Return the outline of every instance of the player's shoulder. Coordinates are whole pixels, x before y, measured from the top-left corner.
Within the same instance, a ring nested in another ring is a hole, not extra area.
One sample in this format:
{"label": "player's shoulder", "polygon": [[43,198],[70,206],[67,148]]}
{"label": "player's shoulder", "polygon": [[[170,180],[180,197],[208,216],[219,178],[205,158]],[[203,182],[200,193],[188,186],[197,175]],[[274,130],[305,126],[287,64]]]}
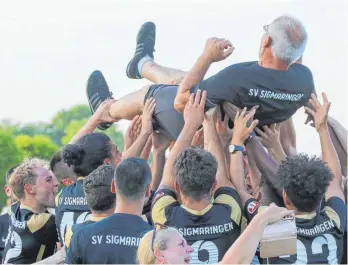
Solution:
{"label": "player's shoulder", "polygon": [[0,229],[0,231],[7,230],[7,228],[9,225],[10,219],[9,219],[10,217],[8,213],[5,214],[1,215],[0,216],[0,227],[3,229]]}
{"label": "player's shoulder", "polygon": [[243,62],[230,65],[223,69],[223,71],[227,72],[231,71],[235,72],[244,71],[242,72],[249,71],[257,71],[260,67],[257,61],[250,61],[246,62]]}

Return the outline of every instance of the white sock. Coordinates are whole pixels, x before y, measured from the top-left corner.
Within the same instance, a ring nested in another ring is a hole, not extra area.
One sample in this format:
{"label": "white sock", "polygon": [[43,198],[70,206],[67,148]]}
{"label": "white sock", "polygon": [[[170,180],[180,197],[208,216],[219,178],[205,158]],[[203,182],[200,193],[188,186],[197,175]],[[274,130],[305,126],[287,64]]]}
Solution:
{"label": "white sock", "polygon": [[140,60],[138,64],[138,71],[141,76],[141,72],[143,67],[145,63],[149,61],[153,61],[153,59],[148,55],[147,55],[142,58]]}

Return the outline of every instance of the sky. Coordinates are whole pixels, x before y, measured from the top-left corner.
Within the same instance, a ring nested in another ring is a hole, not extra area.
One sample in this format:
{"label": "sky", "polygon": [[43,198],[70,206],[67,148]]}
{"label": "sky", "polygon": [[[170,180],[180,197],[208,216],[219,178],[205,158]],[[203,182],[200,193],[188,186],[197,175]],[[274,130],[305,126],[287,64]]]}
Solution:
{"label": "sky", "polygon": [[[0,119],[10,119],[21,122],[49,121],[58,110],[78,104],[87,104],[85,87],[88,76],[93,70],[98,69],[104,73],[110,88],[117,99],[150,83],[146,80],[129,80],[125,74],[125,69],[134,52],[136,33],[143,22],[152,21],[157,24],[157,34],[155,60],[160,64],[185,70],[189,70],[203,50],[206,39],[214,36],[229,39],[236,48],[232,56],[224,61],[214,64],[210,69],[207,78],[232,63],[257,60],[259,44],[263,32],[262,27],[280,15],[291,15],[301,20],[307,29],[309,38],[302,62],[312,70],[316,87],[318,93],[325,91],[332,103],[330,114],[348,128],[346,105],[347,100],[348,48],[347,19],[347,1],[332,0],[328,1],[308,0],[304,1],[228,0],[222,1],[162,0],[155,1],[77,0],[71,1],[67,0],[53,1],[42,0],[20,1],[15,0],[7,1],[2,0],[0,7],[0,71],[1,75],[0,104]],[[294,117],[297,136],[298,151],[316,154],[320,152],[319,139],[314,129],[303,124],[305,117],[301,108]],[[128,123],[124,121],[120,123],[120,129],[125,129]]]}

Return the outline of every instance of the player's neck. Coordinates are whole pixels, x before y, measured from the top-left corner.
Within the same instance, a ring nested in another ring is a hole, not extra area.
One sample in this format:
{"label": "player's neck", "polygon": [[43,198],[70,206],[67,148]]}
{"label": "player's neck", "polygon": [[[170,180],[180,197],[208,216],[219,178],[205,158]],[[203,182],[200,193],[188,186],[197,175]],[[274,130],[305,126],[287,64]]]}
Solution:
{"label": "player's neck", "polygon": [[34,199],[30,198],[26,198],[22,200],[20,200],[21,207],[25,207],[30,208],[33,212],[38,213],[43,213],[47,211],[46,207],[41,204],[40,204]]}
{"label": "player's neck", "polygon": [[287,70],[289,67],[290,66],[286,63],[271,56],[261,56],[259,60],[259,65],[262,67],[277,70]]}
{"label": "player's neck", "polygon": [[107,217],[113,214],[115,210],[114,209],[110,209],[110,210],[102,212],[98,212],[98,211],[91,210],[93,218],[94,217],[99,218],[103,217]]}
{"label": "player's neck", "polygon": [[118,197],[117,196],[116,202],[117,200],[116,206],[115,213],[119,213],[135,215],[141,216],[143,209],[143,203],[138,201],[127,201],[123,200]]}
{"label": "player's neck", "polygon": [[196,201],[190,198],[186,197],[187,198],[182,198],[182,202],[184,206],[192,210],[197,211],[202,211],[208,207],[211,203],[211,201],[208,197],[203,199],[199,201]]}

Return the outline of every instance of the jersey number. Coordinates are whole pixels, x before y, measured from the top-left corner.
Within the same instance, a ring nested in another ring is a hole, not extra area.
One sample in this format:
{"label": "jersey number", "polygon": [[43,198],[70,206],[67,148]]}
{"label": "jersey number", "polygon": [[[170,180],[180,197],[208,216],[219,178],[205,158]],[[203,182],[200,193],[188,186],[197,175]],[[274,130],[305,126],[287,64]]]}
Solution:
{"label": "jersey number", "polygon": [[[193,248],[193,252],[191,255],[191,264],[218,264],[219,252],[217,247],[213,242],[209,241],[199,240],[201,241],[197,241],[190,246]],[[208,252],[208,256],[207,260],[201,261],[199,258],[199,252],[204,250]]]}
{"label": "jersey number", "polygon": [[[322,250],[323,245],[327,245],[328,246],[329,254],[327,258],[328,264],[338,264],[337,253],[337,246],[335,238],[330,234],[324,234],[321,236],[319,236],[315,238],[312,242],[311,246],[311,250],[313,255],[318,254],[322,254],[323,252],[323,248]],[[297,240],[297,259],[294,264],[307,264],[308,262],[308,257],[305,245],[298,239]],[[288,256],[281,256],[284,257],[290,257]]]}
{"label": "jersey number", "polygon": [[65,232],[67,227],[76,224],[82,223],[87,220],[88,220],[90,216],[90,212],[84,212],[80,214],[76,221],[76,223],[74,223],[74,212],[64,212],[61,220],[60,229],[60,234],[62,238],[62,241],[64,244],[65,240]]}

